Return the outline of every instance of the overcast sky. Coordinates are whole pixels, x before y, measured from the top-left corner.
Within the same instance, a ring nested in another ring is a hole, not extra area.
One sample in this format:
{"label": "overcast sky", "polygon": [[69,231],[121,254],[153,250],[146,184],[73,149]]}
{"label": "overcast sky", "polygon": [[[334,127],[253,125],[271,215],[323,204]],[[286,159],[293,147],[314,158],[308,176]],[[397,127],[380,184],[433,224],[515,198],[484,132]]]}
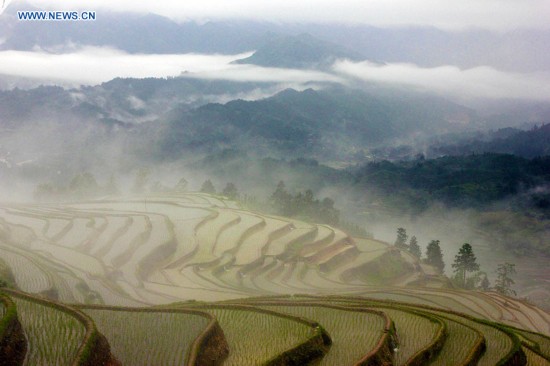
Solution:
{"label": "overcast sky", "polygon": [[444,29],[453,29],[479,28],[503,31],[525,28],[550,29],[550,0],[338,0],[179,0],[151,0],[147,1],[131,0],[27,0],[38,6],[64,10],[70,8],[76,8],[90,10],[108,9],[124,11],[151,12],[182,20],[189,19],[199,20],[220,19],[248,19],[290,22],[314,22],[318,23],[329,22],[367,24],[378,26],[403,26],[410,25],[433,26]]}

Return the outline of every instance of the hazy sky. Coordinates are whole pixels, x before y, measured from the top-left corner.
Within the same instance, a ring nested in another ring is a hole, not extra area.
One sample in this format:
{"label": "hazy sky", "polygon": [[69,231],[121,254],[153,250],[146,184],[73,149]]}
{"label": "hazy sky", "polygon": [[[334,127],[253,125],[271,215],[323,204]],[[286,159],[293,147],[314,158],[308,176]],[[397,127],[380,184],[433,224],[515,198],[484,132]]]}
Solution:
{"label": "hazy sky", "polygon": [[124,11],[152,12],[177,19],[255,19],[259,20],[321,23],[326,22],[356,23],[380,26],[397,26],[412,25],[433,26],[445,29],[481,28],[502,31],[520,28],[550,28],[550,0],[544,0],[339,0],[156,0],[143,1],[130,0],[28,0],[39,6],[60,9],[77,8],[90,10],[109,9]]}

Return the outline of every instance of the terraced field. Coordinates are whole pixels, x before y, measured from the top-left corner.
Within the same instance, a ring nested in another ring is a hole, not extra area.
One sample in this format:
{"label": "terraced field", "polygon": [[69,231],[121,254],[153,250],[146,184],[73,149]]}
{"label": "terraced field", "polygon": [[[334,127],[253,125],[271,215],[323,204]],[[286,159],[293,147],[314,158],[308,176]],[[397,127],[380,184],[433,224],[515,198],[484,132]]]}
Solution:
{"label": "terraced field", "polygon": [[[23,328],[28,340],[28,350],[25,365],[68,364],[75,359],[79,348],[83,342],[85,333],[85,327],[76,318],[54,308],[50,307],[21,298],[14,297],[14,300],[16,304]],[[48,324],[48,326],[43,326],[43,324]]]}
{"label": "terraced field", "polygon": [[122,364],[138,366],[143,365],[183,365],[190,358],[195,340],[200,337],[209,324],[213,319],[205,313],[196,312],[172,311],[153,311],[149,309],[139,309],[113,308],[98,306],[94,307],[79,307],[82,311],[93,319],[101,333],[105,335],[111,347],[113,353]]}
{"label": "terraced field", "polygon": [[31,205],[11,204],[0,205],[0,254],[12,269],[19,288],[30,293],[48,293],[65,302],[73,302],[124,306],[153,305],[191,299],[211,301],[224,298],[279,293],[332,291],[335,285],[342,291],[354,291],[366,282],[349,277],[349,272],[373,264],[361,278],[370,278],[375,283],[390,284],[404,273],[377,273],[375,264],[384,253],[394,253],[390,260],[404,268],[407,273],[414,273],[416,269],[406,265],[406,259],[385,244],[362,240],[360,250],[353,239],[339,229],[280,217],[270,216],[239,209],[235,203],[219,197],[197,193],[185,193],[76,203]]}
{"label": "terraced field", "polygon": [[[3,298],[11,299],[17,310],[17,315],[28,343],[23,365],[87,364],[79,360],[91,338],[89,334],[94,331],[103,333],[110,345],[95,346],[93,355],[110,359],[111,365],[117,364],[116,358],[125,365],[188,365],[219,364],[223,361],[225,365],[295,364],[336,365],[549,365],[550,338],[545,335],[506,326],[458,313],[438,309],[358,297],[305,295],[259,297],[231,300],[220,303],[187,302],[164,305],[153,308],[128,308],[82,305],[75,308],[6,290]],[[4,324],[10,302],[2,301],[0,323],[0,345],[13,338],[6,335]],[[205,360],[217,360],[212,364]]]}
{"label": "terraced field", "polygon": [[[214,303],[187,302],[164,305],[152,308],[127,308],[83,305],[71,307],[6,290],[2,302],[2,316],[0,320],[0,345],[13,341],[13,337],[6,337],[4,323],[10,298],[15,306],[27,344],[22,365],[119,365],[219,365],[297,365],[549,365],[550,338],[541,334],[504,326],[458,313],[444,311],[429,307],[387,302],[358,297],[334,296],[283,296],[257,297]],[[104,341],[91,343],[89,334],[94,331]],[[88,344],[93,361],[86,361],[83,350]],[[104,363],[93,363],[102,358]],[[5,350],[0,346],[0,354]]]}
{"label": "terraced field", "polygon": [[[491,292],[462,291],[446,287],[446,278],[434,276],[430,268],[392,246],[372,239],[354,238],[337,228],[247,211],[221,197],[197,193],[176,193],[142,197],[42,205],[0,204],[0,254],[2,271],[25,293],[7,292],[0,303],[0,356],[17,349],[28,365],[80,364],[85,347],[94,349],[113,365],[185,365],[218,364],[224,359],[226,365],[287,364],[354,365],[497,365],[547,365],[550,358],[550,315],[527,303]],[[117,359],[111,358],[109,348]]]}
{"label": "terraced field", "polygon": [[[274,312],[261,311],[260,309],[247,308],[239,306],[227,307],[200,307],[200,309],[208,312],[215,316],[224,332],[230,351],[229,357],[225,360],[224,365],[236,365],[241,366],[262,364],[273,361],[285,353],[291,351],[303,344],[318,342],[322,335],[315,323],[301,319],[287,316]],[[312,359],[322,356],[314,354]]]}
{"label": "terraced field", "polygon": [[7,325],[5,317],[0,321],[0,349],[0,355],[11,352],[10,358],[19,360],[13,364],[32,365],[78,365],[96,361],[107,362],[111,357],[107,348],[103,357],[94,357],[89,354],[98,351],[103,337],[98,334],[92,320],[76,309],[57,303],[30,296],[23,293],[10,291],[0,295],[8,298],[13,304],[12,314],[17,321]]}
{"label": "terraced field", "polygon": [[318,321],[327,331],[333,339],[330,351],[321,361],[319,365],[353,364],[362,361],[367,361],[372,351],[378,346],[391,328],[391,320],[382,313],[314,303],[302,303],[304,304],[272,305],[262,305],[261,308],[301,317]]}

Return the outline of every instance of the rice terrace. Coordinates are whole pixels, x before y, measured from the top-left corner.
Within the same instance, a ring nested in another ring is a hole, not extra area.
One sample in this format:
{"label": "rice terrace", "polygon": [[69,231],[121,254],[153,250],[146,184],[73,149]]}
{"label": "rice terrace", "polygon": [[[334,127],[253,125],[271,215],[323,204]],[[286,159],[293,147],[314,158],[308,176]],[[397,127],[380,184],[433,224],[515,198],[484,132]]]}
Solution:
{"label": "rice terrace", "polygon": [[435,269],[395,246],[369,238],[354,237],[334,227],[251,211],[224,197],[202,193],[180,192],[56,204],[25,204],[5,203],[0,206],[0,273],[11,286],[0,289],[0,365],[394,365],[550,365],[550,314],[526,302],[496,293],[455,289]]}

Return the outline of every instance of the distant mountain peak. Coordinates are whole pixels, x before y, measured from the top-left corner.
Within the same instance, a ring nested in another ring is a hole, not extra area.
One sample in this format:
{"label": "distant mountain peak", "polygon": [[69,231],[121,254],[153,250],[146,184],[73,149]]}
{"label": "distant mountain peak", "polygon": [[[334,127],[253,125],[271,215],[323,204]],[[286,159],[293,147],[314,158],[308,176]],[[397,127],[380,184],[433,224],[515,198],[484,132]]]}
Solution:
{"label": "distant mountain peak", "polygon": [[249,57],[235,61],[234,63],[241,64],[252,64],[269,67],[297,68],[300,69],[311,68],[315,69],[329,67],[335,60],[344,58],[354,60],[365,60],[364,56],[357,52],[349,50],[343,47],[317,38],[308,33],[302,33],[297,35],[281,35],[267,34],[265,43],[258,48],[254,54]]}

